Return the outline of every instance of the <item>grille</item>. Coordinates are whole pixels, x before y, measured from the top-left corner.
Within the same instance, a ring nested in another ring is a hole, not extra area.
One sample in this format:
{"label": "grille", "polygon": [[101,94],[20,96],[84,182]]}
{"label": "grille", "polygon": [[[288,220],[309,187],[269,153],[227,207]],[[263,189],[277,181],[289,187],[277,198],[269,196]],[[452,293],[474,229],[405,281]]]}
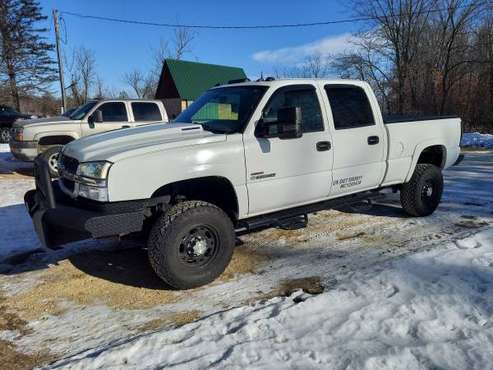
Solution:
{"label": "grille", "polygon": [[62,154],[59,159],[59,167],[65,172],[72,174],[76,174],[79,163],[78,160]]}

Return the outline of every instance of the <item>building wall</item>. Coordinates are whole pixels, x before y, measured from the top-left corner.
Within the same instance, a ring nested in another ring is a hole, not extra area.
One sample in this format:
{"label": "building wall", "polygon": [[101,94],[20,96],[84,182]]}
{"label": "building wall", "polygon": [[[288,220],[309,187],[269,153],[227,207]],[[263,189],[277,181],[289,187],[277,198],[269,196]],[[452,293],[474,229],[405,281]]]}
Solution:
{"label": "building wall", "polygon": [[179,114],[182,112],[182,103],[181,99],[177,98],[175,99],[163,99],[163,103],[166,109],[168,116],[170,120],[174,119]]}

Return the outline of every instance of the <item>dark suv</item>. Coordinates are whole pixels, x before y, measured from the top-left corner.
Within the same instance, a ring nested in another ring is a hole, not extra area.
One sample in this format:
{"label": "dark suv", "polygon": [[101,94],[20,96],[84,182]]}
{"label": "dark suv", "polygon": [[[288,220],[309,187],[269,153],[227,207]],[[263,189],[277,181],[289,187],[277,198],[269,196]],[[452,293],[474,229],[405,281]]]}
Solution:
{"label": "dark suv", "polygon": [[24,114],[18,112],[10,106],[0,105],[0,143],[8,143],[10,138],[10,130],[14,122],[19,119],[30,119],[32,116]]}

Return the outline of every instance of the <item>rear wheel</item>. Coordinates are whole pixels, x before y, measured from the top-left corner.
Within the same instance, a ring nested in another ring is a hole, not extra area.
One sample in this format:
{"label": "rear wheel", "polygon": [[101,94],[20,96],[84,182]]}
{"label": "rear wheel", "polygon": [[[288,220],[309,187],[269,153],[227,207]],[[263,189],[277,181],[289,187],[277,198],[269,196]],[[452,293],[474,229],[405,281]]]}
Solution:
{"label": "rear wheel", "polygon": [[49,169],[50,175],[53,177],[57,177],[59,176],[58,167],[58,160],[59,154],[63,147],[64,146],[58,145],[57,146],[53,146],[49,148],[41,154],[42,158],[43,158],[47,161]]}
{"label": "rear wheel", "polygon": [[150,263],[158,276],[170,286],[177,289],[188,289],[204,285],[213,281],[225,270],[231,259],[235,242],[235,232],[230,218],[219,208],[209,203],[198,201],[186,201],[173,206],[164,214],[157,219],[150,232],[147,245]]}
{"label": "rear wheel", "polygon": [[436,209],[440,202],[443,190],[443,178],[440,167],[430,164],[418,164],[409,182],[403,185],[400,194],[401,205],[408,214],[419,217],[432,214]]}
{"label": "rear wheel", "polygon": [[3,128],[0,128],[0,143],[8,143],[10,140],[10,129],[5,127],[1,127]]}

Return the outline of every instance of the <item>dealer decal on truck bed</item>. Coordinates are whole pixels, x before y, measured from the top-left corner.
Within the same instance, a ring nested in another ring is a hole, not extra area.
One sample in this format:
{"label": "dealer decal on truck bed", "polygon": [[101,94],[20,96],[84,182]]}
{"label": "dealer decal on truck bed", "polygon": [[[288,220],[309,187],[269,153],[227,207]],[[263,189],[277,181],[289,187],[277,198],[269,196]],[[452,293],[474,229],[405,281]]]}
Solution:
{"label": "dealer decal on truck bed", "polygon": [[337,179],[333,181],[333,186],[339,186],[340,189],[348,188],[359,185],[363,182],[362,181],[363,176],[354,176],[352,177],[345,178],[339,179]]}

